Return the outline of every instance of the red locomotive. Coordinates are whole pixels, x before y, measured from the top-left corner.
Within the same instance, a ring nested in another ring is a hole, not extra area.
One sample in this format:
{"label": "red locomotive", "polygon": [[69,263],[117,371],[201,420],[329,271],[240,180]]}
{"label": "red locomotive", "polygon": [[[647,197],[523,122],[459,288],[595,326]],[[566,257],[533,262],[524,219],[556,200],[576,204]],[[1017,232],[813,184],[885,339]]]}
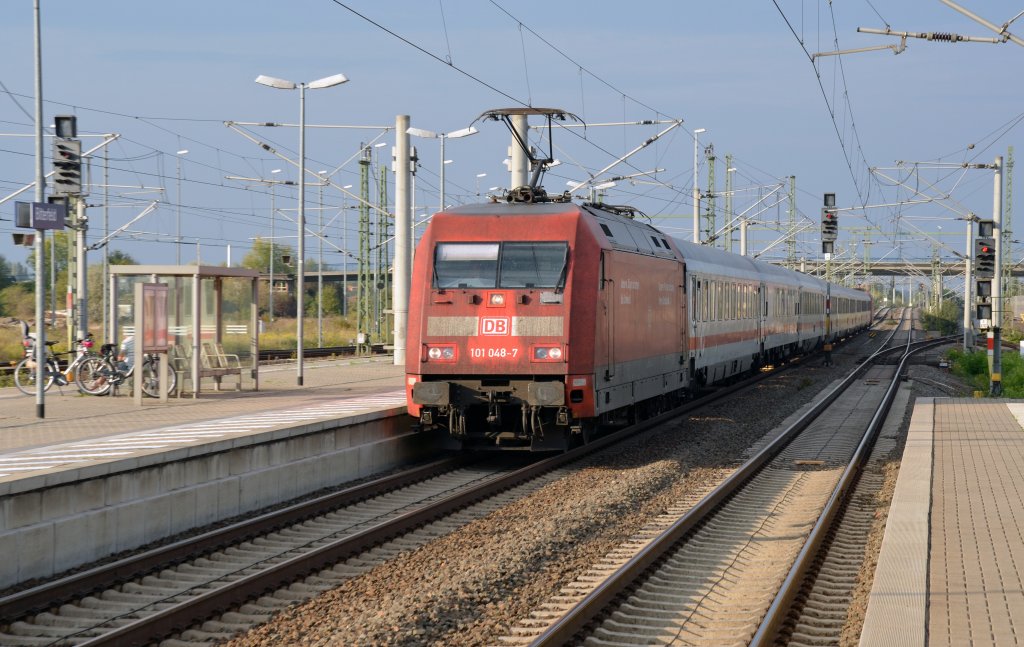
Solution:
{"label": "red locomotive", "polygon": [[464,447],[541,450],[563,449],[588,439],[598,426],[624,422],[675,407],[691,392],[866,328],[871,320],[871,299],[866,293],[837,286],[806,275],[711,248],[671,239],[653,226],[635,220],[632,209],[570,202],[568,194],[549,199],[536,186],[512,193],[530,200],[459,207],[435,215],[418,246],[410,292],[407,368],[408,411],[423,428],[445,428],[451,440]]}

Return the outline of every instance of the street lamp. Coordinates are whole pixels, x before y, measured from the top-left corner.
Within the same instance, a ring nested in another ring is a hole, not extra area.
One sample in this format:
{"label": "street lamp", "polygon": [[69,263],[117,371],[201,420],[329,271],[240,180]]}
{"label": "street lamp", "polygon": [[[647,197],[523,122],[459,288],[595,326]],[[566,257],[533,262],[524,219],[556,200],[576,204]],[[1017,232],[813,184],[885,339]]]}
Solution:
{"label": "street lamp", "polygon": [[452,138],[459,138],[475,134],[479,131],[472,126],[467,128],[462,129],[449,133],[436,133],[431,131],[413,127],[407,128],[406,132],[411,135],[423,138],[436,138],[440,140],[440,200],[439,211],[445,210],[445,165],[452,161],[445,159],[445,140]]}
{"label": "street lamp", "polygon": [[176,152],[177,170],[177,197],[176,195],[177,209],[176,238],[176,265],[181,265],[181,245],[182,241],[181,234],[181,157],[189,153],[189,149],[184,149]]}
{"label": "street lamp", "polygon": [[307,83],[297,83],[269,76],[260,75],[254,80],[258,83],[273,88],[289,90],[299,89],[300,101],[299,144],[298,221],[298,242],[296,275],[297,283],[296,299],[297,313],[297,386],[303,386],[304,281],[305,225],[304,203],[305,199],[305,90],[327,88],[345,83],[349,80],[342,74],[337,74]]}
{"label": "street lamp", "polygon": [[698,171],[698,135],[706,131],[705,127],[693,130],[694,142],[693,171],[694,180],[693,185],[693,242],[698,244],[700,243],[699,222],[699,211],[700,195]]}

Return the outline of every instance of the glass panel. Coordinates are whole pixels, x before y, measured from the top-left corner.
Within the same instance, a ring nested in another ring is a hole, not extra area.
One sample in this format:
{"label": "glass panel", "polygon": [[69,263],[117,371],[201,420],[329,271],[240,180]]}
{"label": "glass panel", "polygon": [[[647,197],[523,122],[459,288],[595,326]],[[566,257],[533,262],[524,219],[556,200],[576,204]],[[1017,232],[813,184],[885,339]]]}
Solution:
{"label": "glass panel", "polygon": [[438,288],[493,288],[497,286],[497,272],[499,243],[439,243],[435,249],[434,272],[434,285]]}
{"label": "glass panel", "polygon": [[504,243],[501,256],[500,287],[505,288],[558,288],[564,286],[568,248],[566,243],[546,243]]}

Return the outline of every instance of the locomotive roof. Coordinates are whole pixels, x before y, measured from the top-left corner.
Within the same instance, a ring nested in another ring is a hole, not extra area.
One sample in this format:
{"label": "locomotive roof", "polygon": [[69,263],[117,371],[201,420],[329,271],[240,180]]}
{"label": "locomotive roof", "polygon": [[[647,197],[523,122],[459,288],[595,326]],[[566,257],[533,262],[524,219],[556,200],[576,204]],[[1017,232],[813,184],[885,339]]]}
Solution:
{"label": "locomotive roof", "polygon": [[[679,251],[689,271],[709,271],[713,269],[715,273],[729,276],[764,279],[769,277],[782,282],[795,282],[803,286],[823,288],[826,282],[821,278],[791,270],[763,261],[759,261],[715,248],[668,236],[649,223],[633,219],[591,204],[580,205],[572,202],[509,203],[505,202],[490,202],[449,208],[445,213],[460,215],[545,215],[586,213],[613,228],[608,240],[615,248],[638,252],[642,254],[675,258],[675,253],[671,250],[653,247],[648,240],[656,233],[659,240],[670,239]],[[863,291],[833,285],[832,291],[833,295],[864,296]],[[627,232],[635,232],[641,235],[622,235]]]}
{"label": "locomotive roof", "polygon": [[568,202],[541,202],[537,203],[507,202],[488,202],[459,206],[446,209],[443,213],[459,215],[534,215],[557,214],[580,213],[581,209],[578,205]]}

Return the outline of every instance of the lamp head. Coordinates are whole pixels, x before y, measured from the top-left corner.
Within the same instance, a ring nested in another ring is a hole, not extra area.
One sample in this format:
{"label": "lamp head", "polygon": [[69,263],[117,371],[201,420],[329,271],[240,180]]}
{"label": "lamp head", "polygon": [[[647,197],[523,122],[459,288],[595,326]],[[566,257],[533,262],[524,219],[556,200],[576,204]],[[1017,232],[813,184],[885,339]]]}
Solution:
{"label": "lamp head", "polygon": [[467,128],[461,129],[447,134],[446,137],[451,138],[459,138],[475,134],[479,131],[473,126]]}
{"label": "lamp head", "polygon": [[336,74],[331,76],[319,79],[311,82],[307,84],[307,87],[311,89],[320,89],[342,84],[348,81],[347,77],[343,74]]}
{"label": "lamp head", "polygon": [[426,138],[437,138],[438,134],[432,131],[427,130],[414,127],[410,127],[406,129],[406,133],[417,137]]}
{"label": "lamp head", "polygon": [[296,89],[297,85],[290,81],[264,75],[259,75],[255,80],[256,83],[279,89]]}

